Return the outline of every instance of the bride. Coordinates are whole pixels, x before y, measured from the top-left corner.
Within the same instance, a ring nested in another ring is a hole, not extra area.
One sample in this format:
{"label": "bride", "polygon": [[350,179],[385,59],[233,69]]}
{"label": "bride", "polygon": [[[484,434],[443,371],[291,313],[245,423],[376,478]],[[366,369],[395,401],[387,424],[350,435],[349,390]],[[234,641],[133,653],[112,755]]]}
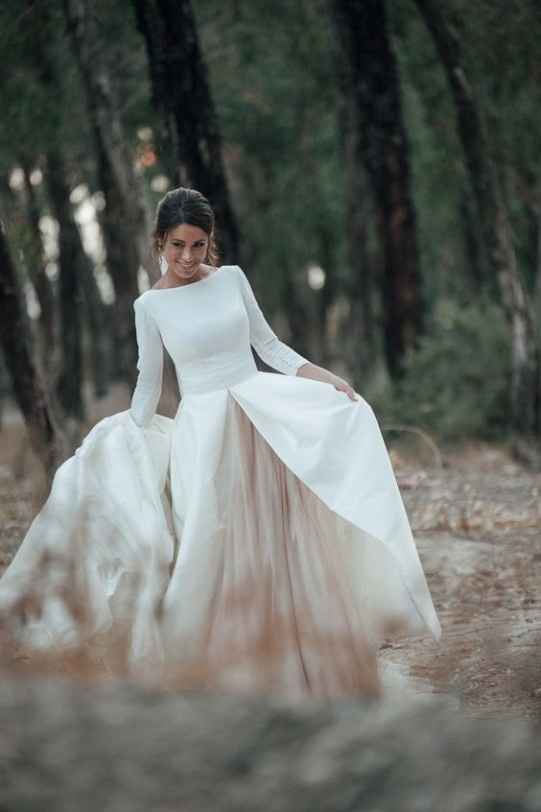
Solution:
{"label": "bride", "polygon": [[[129,410],[105,418],[91,430],[73,456],[58,468],[47,502],[35,518],[14,559],[0,581],[0,607],[6,616],[29,591],[40,611],[19,612],[13,634],[29,649],[61,652],[77,646],[98,646],[104,657],[112,654],[121,628],[130,671],[155,675],[204,665],[205,685],[220,685],[225,674],[230,686],[331,696],[377,692],[376,653],[384,637],[430,633],[437,641],[441,630],[377,419],[369,405],[345,380],[312,363],[277,338],[260,309],[247,275],[238,265],[217,265],[213,212],[205,196],[182,186],[167,193],[157,207],[154,238],[163,278],[134,302],[138,352],[138,377]],[[164,348],[173,360],[182,399],[173,420],[156,414],[162,384]],[[65,598],[67,578],[84,597],[84,624]],[[281,374],[257,370],[251,346],[266,364]]]}

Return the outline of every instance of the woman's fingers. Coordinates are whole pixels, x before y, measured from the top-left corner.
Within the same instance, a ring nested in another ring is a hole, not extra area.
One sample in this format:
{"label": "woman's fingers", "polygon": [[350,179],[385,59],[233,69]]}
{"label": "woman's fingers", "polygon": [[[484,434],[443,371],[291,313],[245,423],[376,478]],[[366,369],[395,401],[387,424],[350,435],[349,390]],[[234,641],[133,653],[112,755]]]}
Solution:
{"label": "woman's fingers", "polygon": [[354,390],[350,385],[345,382],[338,383],[340,384],[335,384],[335,388],[339,391],[345,392],[351,400],[356,400],[358,399]]}

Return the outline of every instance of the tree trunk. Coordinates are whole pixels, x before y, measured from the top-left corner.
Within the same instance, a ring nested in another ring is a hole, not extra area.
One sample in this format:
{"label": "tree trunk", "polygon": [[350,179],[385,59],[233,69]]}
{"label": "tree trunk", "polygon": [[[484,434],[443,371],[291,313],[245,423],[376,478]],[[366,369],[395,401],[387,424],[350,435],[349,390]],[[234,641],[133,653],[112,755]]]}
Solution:
{"label": "tree trunk", "polygon": [[534,430],[536,434],[541,435],[541,178],[537,173],[531,180],[531,197],[529,205],[530,229],[530,252],[533,282],[532,287],[532,310],[535,333],[537,356],[536,385],[536,392],[534,396]]}
{"label": "tree trunk", "polygon": [[217,117],[212,98],[206,66],[202,54],[192,7],[190,0],[133,0],[139,28],[145,40],[148,54],[154,104],[163,122],[162,139],[163,149],[177,155],[177,180],[182,185],[194,187],[207,196],[215,211],[219,244],[225,262],[239,262],[239,232],[231,204],[222,156],[222,141]]}
{"label": "tree trunk", "polygon": [[32,354],[30,331],[15,268],[12,261],[4,231],[0,228],[0,343],[11,380],[16,401],[25,420],[32,447],[43,467],[49,484],[55,470],[63,458],[65,449],[64,439],[55,422],[47,396],[46,390]]}
{"label": "tree trunk", "polygon": [[111,352],[112,346],[111,332],[107,318],[108,312],[100,293],[94,274],[92,264],[83,247],[81,237],[78,231],[80,245],[78,255],[79,260],[81,292],[84,302],[85,320],[89,330],[90,338],[90,361],[95,397],[100,398],[107,394],[112,374]]}
{"label": "tree trunk", "polygon": [[24,175],[24,184],[26,216],[29,225],[30,241],[27,261],[30,280],[35,290],[40,309],[40,316],[39,320],[42,363],[44,370],[51,371],[58,339],[55,327],[56,321],[56,304],[54,290],[46,272],[46,260],[40,226],[40,209],[35,190],[30,181],[31,163],[25,156],[21,156],[21,164]]}
{"label": "tree trunk", "polygon": [[403,118],[397,67],[388,34],[384,0],[331,0],[332,15],[337,36],[339,57],[343,62],[342,92],[355,104],[357,134],[363,163],[371,184],[383,254],[384,273],[382,294],[385,355],[390,374],[394,377],[400,376],[406,351],[414,346],[424,324],[424,308],[418,264],[416,221],[410,182],[409,149]]}
{"label": "tree trunk", "polygon": [[[47,300],[53,290],[45,273],[43,251],[39,226],[39,208],[34,190],[29,180],[29,170],[32,165],[24,155],[21,161],[25,174],[28,217],[34,239],[33,258],[39,258],[35,269],[31,258],[29,264],[30,277],[34,285],[47,328],[53,335],[47,335],[49,362],[46,366],[51,379],[56,379],[60,368],[59,396],[67,414],[79,421],[84,413],[81,391],[83,380],[82,358],[83,330],[82,310],[80,300],[83,295],[85,309],[84,318],[89,328],[94,386],[97,396],[105,394],[109,381],[109,361],[108,332],[105,328],[105,312],[91,264],[85,252],[69,199],[70,190],[66,157],[56,146],[49,149],[49,198],[59,225],[60,302]],[[56,94],[62,89],[62,78],[51,50],[53,25],[49,8],[43,7],[41,19],[31,29],[31,63],[38,79],[47,95]],[[52,351],[59,343],[54,326],[57,320],[57,308],[60,304],[60,325],[62,352],[58,363],[51,363]],[[75,387],[79,387],[79,395],[75,394]]]}
{"label": "tree trunk", "polygon": [[115,333],[115,359],[117,376],[132,385],[135,381],[137,356],[135,330],[132,306],[139,293],[138,284],[138,270],[144,265],[148,255],[148,227],[142,192],[128,147],[109,71],[102,54],[103,47],[98,36],[89,0],[64,0],[64,10],[72,47],[80,72],[95,142],[99,180],[106,204],[101,220],[107,257],[107,266],[112,279],[115,296],[113,326]]}
{"label": "tree trunk", "polygon": [[61,371],[57,386],[58,397],[66,416],[80,422],[85,418],[82,392],[83,376],[82,329],[82,303],[80,273],[80,253],[82,249],[79,233],[74,218],[69,197],[69,189],[65,181],[65,170],[61,156],[56,148],[50,148],[47,157],[47,184],[54,215],[58,223],[59,306],[61,318],[61,334],[62,358]]}
{"label": "tree trunk", "polygon": [[[73,399],[77,378],[80,394],[84,383],[84,326],[88,325],[90,341],[90,356],[95,395],[99,397],[106,393],[110,377],[110,345],[105,310],[94,275],[92,264],[84,249],[81,236],[70,200],[71,191],[67,178],[67,171],[63,157],[56,149],[50,149],[47,158],[48,167],[47,180],[52,208],[59,225],[59,258],[60,300],[63,352],[62,372],[59,383],[59,397],[66,411],[81,420],[85,412],[81,397]],[[69,346],[72,340],[78,347]]]}
{"label": "tree trunk", "polygon": [[484,287],[490,288],[494,285],[487,285],[486,265],[483,240],[479,239],[480,231],[477,208],[467,183],[459,198],[459,214],[462,227],[464,246],[464,258],[467,271],[467,280],[469,288],[478,291]]}
{"label": "tree trunk", "polygon": [[458,132],[464,152],[466,166],[479,214],[482,232],[482,250],[490,277],[497,281],[511,332],[512,372],[511,407],[514,430],[521,433],[531,433],[539,421],[536,415],[539,369],[533,316],[519,271],[508,218],[497,174],[491,160],[481,112],[468,77],[463,58],[461,41],[458,30],[449,23],[438,2],[431,0],[416,0],[417,7],[432,37],[450,86],[456,110]]}
{"label": "tree trunk", "polygon": [[351,275],[345,292],[348,298],[351,314],[347,324],[342,328],[343,338],[348,347],[348,358],[353,370],[354,379],[363,382],[367,369],[372,365],[378,344],[378,333],[373,299],[376,288],[374,261],[368,247],[368,224],[372,216],[372,204],[366,173],[363,167],[362,153],[359,142],[359,129],[355,124],[355,111],[350,94],[342,97],[339,115],[339,127],[342,138],[342,148],[344,159],[345,171],[347,254]]}

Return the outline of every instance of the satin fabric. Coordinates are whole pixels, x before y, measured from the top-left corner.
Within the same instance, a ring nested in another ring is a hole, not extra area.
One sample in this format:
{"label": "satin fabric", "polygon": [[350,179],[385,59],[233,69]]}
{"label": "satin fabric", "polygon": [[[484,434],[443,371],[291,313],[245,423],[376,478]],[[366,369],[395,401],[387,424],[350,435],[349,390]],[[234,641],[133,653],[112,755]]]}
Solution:
{"label": "satin fabric", "polygon": [[[57,471],[50,496],[0,583],[0,608],[12,605],[31,582],[37,583],[44,609],[41,617],[21,623],[20,637],[35,646],[71,645],[82,639],[97,640],[117,627],[129,635],[128,655],[131,668],[188,667],[204,661],[209,673],[231,674],[234,681],[304,693],[341,694],[357,693],[374,679],[372,656],[395,620],[398,636],[429,633],[438,640],[441,630],[382,435],[372,408],[359,394],[354,402],[330,384],[295,376],[305,359],[277,338],[262,315],[246,275],[238,266],[224,266],[204,280],[177,289],[149,291],[135,302],[139,355],[139,375],[130,410],[104,419],[89,433],[78,452]],[[160,393],[164,346],[175,362],[182,399],[174,421],[154,413]],[[70,572],[85,589],[87,610],[83,629],[67,611],[55,587],[66,577],[66,561],[74,550]],[[249,345],[284,375],[257,371]]]}

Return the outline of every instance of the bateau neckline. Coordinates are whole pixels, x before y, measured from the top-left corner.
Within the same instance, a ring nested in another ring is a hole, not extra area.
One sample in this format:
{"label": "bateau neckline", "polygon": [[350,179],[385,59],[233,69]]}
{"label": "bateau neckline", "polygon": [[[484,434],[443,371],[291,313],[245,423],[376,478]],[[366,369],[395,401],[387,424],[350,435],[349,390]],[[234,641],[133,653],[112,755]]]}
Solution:
{"label": "bateau neckline", "polygon": [[150,288],[147,292],[155,293],[170,292],[175,291],[180,289],[184,289],[196,286],[205,282],[214,277],[222,270],[227,266],[219,266],[216,270],[199,280],[185,284],[175,286],[159,288]]}

